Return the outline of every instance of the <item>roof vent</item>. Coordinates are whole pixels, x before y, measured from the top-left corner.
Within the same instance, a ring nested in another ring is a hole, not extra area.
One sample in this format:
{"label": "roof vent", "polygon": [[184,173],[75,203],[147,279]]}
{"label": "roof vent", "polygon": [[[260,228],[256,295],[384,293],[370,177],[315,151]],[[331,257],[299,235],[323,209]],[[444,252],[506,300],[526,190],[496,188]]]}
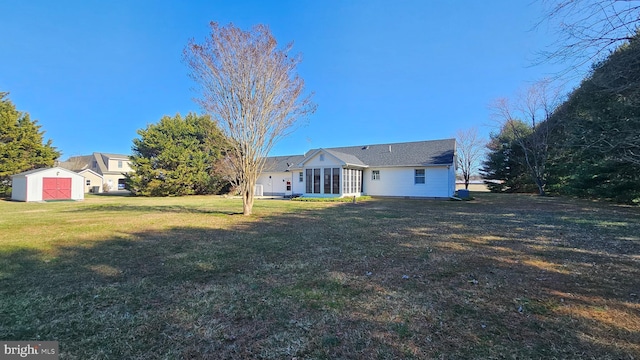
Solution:
{"label": "roof vent", "polygon": [[363,146],[362,149],[362,150],[366,150],[370,148],[369,147],[367,144],[367,146]]}
{"label": "roof vent", "polygon": [[389,152],[391,152],[391,145],[389,145]]}

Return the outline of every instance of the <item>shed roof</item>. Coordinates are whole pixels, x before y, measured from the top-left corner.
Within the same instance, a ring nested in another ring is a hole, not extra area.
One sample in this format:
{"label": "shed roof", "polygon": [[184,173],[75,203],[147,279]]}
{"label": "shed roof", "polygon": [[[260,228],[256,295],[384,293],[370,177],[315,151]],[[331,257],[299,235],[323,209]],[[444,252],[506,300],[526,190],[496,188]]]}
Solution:
{"label": "shed roof", "polygon": [[19,173],[11,176],[12,178],[15,177],[25,177],[29,175],[37,174],[37,173],[46,171],[55,170],[62,171],[69,174],[69,175],[81,177],[83,176],[75,172],[61,167],[53,167],[51,168],[42,168],[34,169]]}

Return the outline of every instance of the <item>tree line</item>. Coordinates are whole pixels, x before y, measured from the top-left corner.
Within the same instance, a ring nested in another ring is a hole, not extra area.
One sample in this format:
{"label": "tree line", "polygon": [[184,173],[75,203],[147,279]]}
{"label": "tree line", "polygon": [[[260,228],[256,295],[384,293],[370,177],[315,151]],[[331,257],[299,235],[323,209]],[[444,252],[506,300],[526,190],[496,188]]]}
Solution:
{"label": "tree line", "polygon": [[481,170],[491,191],[500,192],[525,192],[536,191],[542,195],[548,193],[607,199],[625,203],[640,203],[640,31],[636,33],[601,61],[594,64],[589,74],[563,101],[559,101],[558,93],[552,90],[547,81],[534,84],[512,103],[505,99],[499,100],[494,105],[494,112],[502,124],[498,132],[491,134],[488,148],[488,155]]}

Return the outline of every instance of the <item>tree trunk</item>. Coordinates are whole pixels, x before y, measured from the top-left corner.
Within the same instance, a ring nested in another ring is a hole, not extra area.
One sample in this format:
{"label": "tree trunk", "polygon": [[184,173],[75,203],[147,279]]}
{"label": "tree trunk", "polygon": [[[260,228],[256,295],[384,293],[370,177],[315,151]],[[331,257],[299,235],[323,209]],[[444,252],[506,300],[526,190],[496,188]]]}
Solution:
{"label": "tree trunk", "polygon": [[245,216],[249,216],[252,214],[252,210],[254,203],[255,187],[257,175],[253,177],[250,173],[250,170],[246,169],[245,172],[245,178],[243,188],[243,213]]}
{"label": "tree trunk", "polygon": [[542,180],[537,177],[535,178],[535,182],[539,190],[539,196],[546,196],[546,193],[544,189],[544,185],[542,184]]}
{"label": "tree trunk", "polygon": [[252,214],[252,210],[254,199],[253,189],[249,188],[250,189],[246,189],[243,193],[243,215],[248,216]]}

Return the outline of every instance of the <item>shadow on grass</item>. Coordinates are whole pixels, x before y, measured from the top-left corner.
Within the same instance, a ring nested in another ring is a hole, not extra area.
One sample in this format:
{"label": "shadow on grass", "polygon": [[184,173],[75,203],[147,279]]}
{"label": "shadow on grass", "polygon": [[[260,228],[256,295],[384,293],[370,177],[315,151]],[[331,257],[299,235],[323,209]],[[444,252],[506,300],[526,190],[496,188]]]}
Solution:
{"label": "shadow on grass", "polygon": [[[46,261],[37,250],[8,250],[0,254],[0,339],[59,340],[62,358],[436,358],[627,358],[640,356],[638,265],[639,241],[627,240],[640,230],[633,220],[638,212],[616,214],[617,219],[630,225],[608,229],[561,220],[567,213],[592,219],[593,214],[560,202],[536,203],[488,198],[487,202],[467,203],[382,200],[272,217],[229,229],[178,227],[163,232],[134,232],[123,238],[97,240],[90,246],[61,247],[58,258]],[[210,212],[173,205],[174,212]],[[171,211],[164,207],[151,206],[128,210]]]}
{"label": "shadow on grass", "polygon": [[152,213],[150,212],[171,213],[189,213],[208,214],[231,215],[241,215],[243,212],[220,210],[211,208],[193,207],[177,205],[136,205],[114,204],[98,204],[94,205],[91,205],[76,209],[68,210],[70,212],[101,212],[106,211],[129,212]]}

